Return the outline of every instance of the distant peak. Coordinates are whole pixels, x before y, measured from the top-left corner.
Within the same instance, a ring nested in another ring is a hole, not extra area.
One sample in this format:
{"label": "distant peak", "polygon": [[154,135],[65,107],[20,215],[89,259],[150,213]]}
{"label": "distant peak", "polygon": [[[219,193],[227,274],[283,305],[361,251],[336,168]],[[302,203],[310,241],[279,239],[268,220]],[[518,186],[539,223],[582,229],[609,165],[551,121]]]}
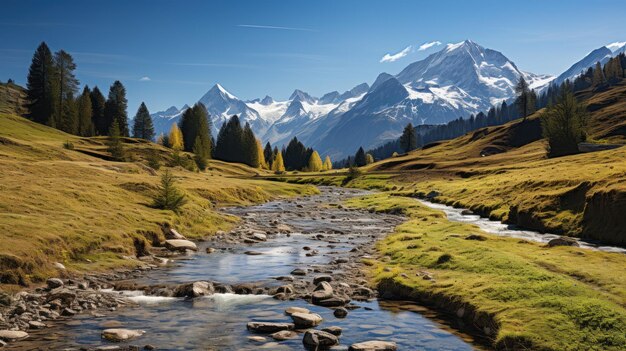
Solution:
{"label": "distant peak", "polygon": [[268,95],[267,95],[259,102],[264,105],[269,105],[273,103],[274,101],[274,99]]}
{"label": "distant peak", "polygon": [[169,107],[166,111],[165,109],[165,113],[171,114],[175,113],[179,111],[177,107],[176,106],[173,106]]}
{"label": "distant peak", "polygon": [[228,91],[221,85],[218,83],[217,83],[208,91],[214,93],[219,93],[219,94],[231,99],[236,99],[236,97]]}
{"label": "distant peak", "polygon": [[303,90],[295,89],[293,93],[291,95],[289,99],[292,100],[299,100],[303,101],[310,102],[314,101],[315,99],[307,93],[302,91]]}

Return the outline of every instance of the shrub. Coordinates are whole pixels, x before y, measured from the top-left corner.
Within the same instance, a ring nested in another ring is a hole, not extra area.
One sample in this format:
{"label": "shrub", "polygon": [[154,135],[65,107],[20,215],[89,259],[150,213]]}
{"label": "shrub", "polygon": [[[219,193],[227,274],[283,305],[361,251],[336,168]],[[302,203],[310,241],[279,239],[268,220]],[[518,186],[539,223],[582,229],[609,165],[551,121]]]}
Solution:
{"label": "shrub", "polygon": [[66,141],[63,145],[64,148],[68,150],[74,150],[74,144],[68,140],[69,141]]}
{"label": "shrub", "polygon": [[152,150],[148,155],[147,157],[148,165],[149,167],[155,170],[159,170],[161,166],[161,160],[160,156],[156,150]]}

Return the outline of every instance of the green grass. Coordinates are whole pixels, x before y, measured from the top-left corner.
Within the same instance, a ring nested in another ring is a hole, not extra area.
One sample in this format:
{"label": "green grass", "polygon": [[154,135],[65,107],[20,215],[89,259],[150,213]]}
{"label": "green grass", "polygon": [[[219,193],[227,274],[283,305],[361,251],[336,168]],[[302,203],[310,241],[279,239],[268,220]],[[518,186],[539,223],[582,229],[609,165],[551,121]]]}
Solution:
{"label": "green grass", "polygon": [[[373,263],[372,272],[374,280],[379,282],[391,279],[397,284],[413,290],[419,296],[442,296],[447,300],[473,307],[480,314],[490,316],[497,327],[493,342],[494,347],[516,349],[511,345],[526,345],[533,350],[621,350],[626,343],[626,282],[623,278],[623,270],[626,265],[626,256],[567,247],[547,248],[540,244],[489,235],[472,225],[449,222],[443,213],[424,207],[413,199],[383,193],[348,201],[347,205],[381,211],[401,211],[409,216],[409,220],[396,228],[395,232],[377,244],[381,257]],[[464,240],[470,233],[486,236],[486,241]],[[428,271],[435,280],[425,280],[415,273]]]}
{"label": "green grass", "polygon": [[[152,199],[160,180],[159,174],[146,167],[145,155],[153,151],[158,152],[165,162],[172,157],[169,150],[154,144],[127,138],[125,145],[134,162],[112,162],[92,155],[106,157],[106,140],[102,138],[80,138],[34,123],[13,115],[0,114],[0,232],[4,233],[0,245],[0,280],[4,283],[35,283],[57,273],[52,264],[57,261],[65,264],[70,272],[102,270],[140,264],[124,258],[134,254],[133,238],[150,241],[154,235],[161,237],[159,223],[170,222],[188,238],[199,238],[232,228],[238,219],[218,212],[218,207],[258,203],[281,197],[312,194],[318,192],[314,186],[264,181],[255,177],[263,171],[238,164],[210,161],[207,172],[192,172],[176,167],[171,170],[177,178],[179,187],[185,191],[189,201],[180,214],[151,208]],[[69,140],[75,145],[75,150],[65,149],[62,144]]]}

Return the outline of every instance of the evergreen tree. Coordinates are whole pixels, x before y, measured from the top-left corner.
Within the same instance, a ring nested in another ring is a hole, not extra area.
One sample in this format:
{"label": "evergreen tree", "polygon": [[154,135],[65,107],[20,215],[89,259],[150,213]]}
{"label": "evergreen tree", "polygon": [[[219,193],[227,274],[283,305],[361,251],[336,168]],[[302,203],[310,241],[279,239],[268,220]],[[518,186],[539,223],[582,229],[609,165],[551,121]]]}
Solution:
{"label": "evergreen tree", "polygon": [[265,160],[268,166],[272,166],[271,165],[273,162],[274,153],[269,142],[267,142],[263,151]]}
{"label": "evergreen tree", "polygon": [[332,170],[333,167],[332,164],[331,160],[329,156],[326,156],[325,161],[324,159],[323,169],[326,170]]}
{"label": "evergreen tree", "polygon": [[596,62],[595,68],[593,70],[593,77],[592,84],[593,86],[597,86],[602,84],[605,82],[605,78],[603,72],[600,62]]}
{"label": "evergreen tree", "polygon": [[576,100],[568,85],[564,85],[556,103],[548,108],[542,115],[541,120],[544,137],[548,138],[548,152],[551,157],[563,156],[578,153],[578,143],[582,142],[585,138],[585,134],[584,130],[587,113],[584,106]]}
{"label": "evergreen tree", "polygon": [[108,150],[111,154],[111,155],[115,160],[122,161],[124,160],[125,153],[123,145],[121,139],[121,134],[118,122],[115,119],[109,132],[109,136]]}
{"label": "evergreen tree", "polygon": [[272,164],[272,171],[273,171],[278,174],[281,173],[285,172],[285,166],[283,160],[282,154],[281,152],[277,152],[274,158],[274,162]]}
{"label": "evergreen tree", "polygon": [[173,149],[178,151],[183,150],[184,147],[183,136],[181,131],[176,123],[173,123],[169,133],[168,139],[168,143],[172,149]]}
{"label": "evergreen tree", "polygon": [[133,135],[135,138],[139,138],[151,141],[154,139],[155,133],[151,116],[144,102],[142,102],[134,118],[133,129]]}
{"label": "evergreen tree", "polygon": [[194,154],[194,160],[197,166],[200,171],[204,171],[206,169],[208,160],[210,158],[210,154],[204,146],[204,142],[201,136],[197,136],[195,141],[193,150]]}
{"label": "evergreen tree", "polygon": [[78,134],[82,136],[94,136],[93,115],[93,111],[91,99],[91,92],[88,86],[85,86],[81,95],[78,100]]}
{"label": "evergreen tree", "polygon": [[54,67],[52,54],[45,42],[42,42],[36,50],[33,56],[28,75],[27,82],[28,117],[32,120],[41,124],[54,125],[53,116],[53,83]]}
{"label": "evergreen tree", "polygon": [[311,172],[318,172],[322,170],[323,170],[323,164],[320,156],[319,155],[317,151],[313,151],[308,161],[308,163],[307,170]]}
{"label": "evergreen tree", "polygon": [[534,113],[537,109],[537,97],[536,93],[533,88],[533,90],[530,91],[528,97],[528,105],[527,112],[529,115]]}
{"label": "evergreen tree", "polygon": [[107,135],[109,126],[105,118],[104,110],[105,108],[105,98],[97,86],[95,86],[90,95],[91,100],[92,112],[92,121],[95,131],[95,135]]}
{"label": "evergreen tree", "polygon": [[166,170],[161,177],[161,184],[155,197],[153,205],[157,208],[167,210],[171,210],[177,213],[186,202],[186,197],[184,193],[177,188],[175,179],[169,170]]}
{"label": "evergreen tree", "polygon": [[54,116],[57,118],[57,126],[64,131],[73,134],[77,134],[79,124],[77,110],[74,101],[74,97],[78,89],[79,83],[74,74],[76,66],[71,55],[62,49],[54,54],[54,76],[56,91]]}
{"label": "evergreen tree", "polygon": [[410,122],[404,129],[402,134],[400,138],[400,145],[404,151],[407,153],[417,148],[417,138],[415,129]]}
{"label": "evergreen tree", "polygon": [[287,170],[301,170],[307,166],[308,158],[308,154],[306,148],[295,136],[289,143],[285,150],[284,159],[285,166]]}
{"label": "evergreen tree", "polygon": [[201,144],[200,146],[203,150],[203,154],[206,155],[207,159],[211,157],[213,147],[213,143],[211,133],[211,126],[210,117],[206,108],[204,104],[200,103],[196,103],[192,108],[193,116],[193,120],[196,124],[195,129],[194,127],[196,133],[193,137],[200,140]]}
{"label": "evergreen tree", "polygon": [[256,138],[248,122],[246,124],[243,131],[242,140],[242,162],[254,168],[258,168],[260,166],[259,161],[259,150],[258,150]]}
{"label": "evergreen tree", "polygon": [[127,108],[126,90],[120,81],[115,81],[111,86],[109,91],[108,98],[105,104],[104,114],[106,122],[110,126],[115,121],[117,121],[119,126],[120,132],[122,136],[129,136]]}
{"label": "evergreen tree", "polygon": [[515,90],[517,97],[515,103],[521,116],[525,119],[528,116],[529,98],[530,93],[528,85],[523,76],[520,76],[519,80],[515,88]]}
{"label": "evergreen tree", "polygon": [[239,162],[244,163],[243,132],[238,116],[234,115],[223,125],[219,132],[215,147],[215,158],[221,160],[229,162]]}
{"label": "evergreen tree", "polygon": [[191,152],[192,151],[198,132],[198,122],[196,118],[198,116],[193,112],[193,108],[187,108],[183,113],[179,122],[178,126],[182,134],[184,142],[183,150]]}
{"label": "evergreen tree", "polygon": [[366,155],[364,150],[363,147],[360,147],[355,155],[354,160],[354,165],[358,167],[361,167],[366,165],[367,163]]}

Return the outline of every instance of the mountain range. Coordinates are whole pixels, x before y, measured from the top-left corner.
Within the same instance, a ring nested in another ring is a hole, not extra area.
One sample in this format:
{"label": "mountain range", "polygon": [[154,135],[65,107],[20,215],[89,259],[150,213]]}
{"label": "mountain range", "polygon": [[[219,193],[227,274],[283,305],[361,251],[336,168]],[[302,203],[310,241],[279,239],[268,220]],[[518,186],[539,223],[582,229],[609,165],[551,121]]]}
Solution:
{"label": "mountain range", "polygon": [[[461,117],[466,118],[481,111],[486,111],[493,105],[513,98],[515,85],[521,76],[525,78],[531,88],[539,91],[553,82],[559,84],[568,79],[572,79],[597,62],[605,63],[611,57],[623,52],[626,48],[626,42],[607,45],[593,51],[557,77],[522,71],[509,59],[498,51],[485,48],[469,39],[459,43],[446,45],[443,49],[407,66],[396,75],[381,72],[372,84],[362,83],[345,92],[332,91],[318,98],[298,89],[294,90],[288,100],[278,101],[269,96],[259,99],[243,101],[217,83],[198,100],[206,106],[212,118],[214,136],[222,124],[233,115],[238,115],[243,123],[249,123],[256,134],[264,143],[268,141],[279,148],[295,136],[305,144],[334,159],[338,159],[353,153],[360,146],[370,148],[397,138],[406,124],[442,124]],[[188,107],[172,108],[152,114],[157,134],[166,133]]]}

